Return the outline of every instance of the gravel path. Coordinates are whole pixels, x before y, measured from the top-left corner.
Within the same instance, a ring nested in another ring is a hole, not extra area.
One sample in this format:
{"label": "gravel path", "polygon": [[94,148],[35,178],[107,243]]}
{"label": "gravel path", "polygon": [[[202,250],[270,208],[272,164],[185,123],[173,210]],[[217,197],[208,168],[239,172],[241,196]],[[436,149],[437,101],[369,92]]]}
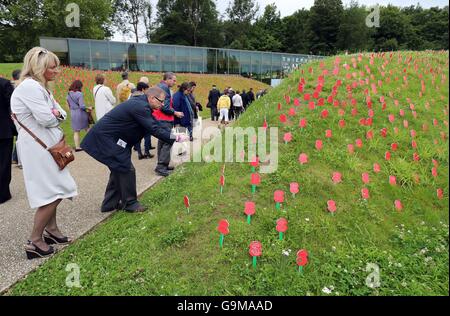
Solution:
{"label": "gravel path", "polygon": [[[0,205],[0,294],[4,292],[10,287],[48,259],[41,259],[27,260],[24,247],[32,228],[35,210],[30,209],[25,190],[22,171],[13,164],[11,188],[12,199],[6,203]],[[59,205],[57,218],[59,227],[63,233],[76,239],[82,236],[113,213],[100,213],[100,208],[109,175],[109,171],[107,167],[101,164],[83,152],[77,152],[75,161],[69,165],[70,171],[78,186],[78,195],[73,201],[65,200]],[[151,151],[155,156],[151,159],[138,160],[135,152],[133,152],[133,163],[136,169],[138,195],[142,193],[163,178],[154,174],[154,169],[156,163],[156,149]],[[203,129],[213,125],[217,125],[208,120],[203,120]],[[156,147],[157,140],[152,137],[152,145]]]}

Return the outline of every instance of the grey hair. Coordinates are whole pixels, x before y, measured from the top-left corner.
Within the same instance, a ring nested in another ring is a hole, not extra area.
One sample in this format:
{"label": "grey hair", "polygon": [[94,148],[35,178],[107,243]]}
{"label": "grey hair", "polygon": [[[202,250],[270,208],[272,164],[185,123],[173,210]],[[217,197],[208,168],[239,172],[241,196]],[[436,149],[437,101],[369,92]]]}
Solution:
{"label": "grey hair", "polygon": [[164,81],[167,80],[171,79],[176,75],[172,72],[166,72],[165,74],[164,72],[163,79]]}

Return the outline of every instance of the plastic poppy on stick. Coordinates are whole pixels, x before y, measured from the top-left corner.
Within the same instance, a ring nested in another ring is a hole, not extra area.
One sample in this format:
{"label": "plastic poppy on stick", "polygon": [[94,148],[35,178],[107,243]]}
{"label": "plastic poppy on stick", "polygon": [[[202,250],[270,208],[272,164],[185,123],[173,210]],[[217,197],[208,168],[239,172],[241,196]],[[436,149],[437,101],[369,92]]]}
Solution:
{"label": "plastic poppy on stick", "polygon": [[250,224],[251,222],[251,216],[255,214],[255,203],[250,201],[246,202],[245,203],[245,207],[244,212],[247,216],[247,223]]}
{"label": "plastic poppy on stick", "polygon": [[253,258],[253,268],[256,268],[257,262],[257,257],[261,256],[262,252],[262,246],[261,242],[257,241],[252,241],[250,244],[249,249],[249,253]]}
{"label": "plastic poppy on stick", "polygon": [[217,229],[220,233],[221,234],[219,242],[219,244],[221,248],[223,247],[224,237],[225,235],[229,234],[229,224],[227,220],[223,219],[219,221],[219,223]]}

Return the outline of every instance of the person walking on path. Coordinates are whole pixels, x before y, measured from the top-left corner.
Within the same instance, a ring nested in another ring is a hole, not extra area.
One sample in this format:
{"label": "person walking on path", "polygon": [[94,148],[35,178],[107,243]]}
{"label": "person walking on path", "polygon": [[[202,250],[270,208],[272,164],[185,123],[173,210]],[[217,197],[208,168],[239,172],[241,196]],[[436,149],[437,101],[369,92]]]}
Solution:
{"label": "person walking on path", "polygon": [[[152,114],[156,120],[160,122],[167,132],[170,132],[174,126],[174,117],[182,118],[184,113],[175,111],[173,108],[172,98],[170,89],[176,84],[176,78],[175,74],[171,72],[168,72],[163,75],[163,80],[157,85],[165,92],[164,103],[160,109],[155,109]],[[156,174],[163,176],[168,176],[170,171],[171,171],[175,168],[169,167],[172,143],[168,143],[163,140],[158,139],[157,152],[158,161],[155,170]]]}
{"label": "person walking on path", "polygon": [[93,89],[95,108],[96,118],[98,122],[107,112],[108,112],[113,108],[115,103],[116,103],[116,99],[113,94],[110,88],[106,86],[106,77],[102,74],[98,74],[96,77],[96,85]]}
{"label": "person walking on path", "polygon": [[21,159],[26,190],[29,202],[31,208],[37,208],[34,220],[33,230],[26,246],[26,252],[28,259],[51,256],[55,251],[51,244],[66,244],[71,242],[70,238],[63,235],[57,224],[57,207],[63,199],[71,199],[77,195],[77,186],[67,167],[60,170],[49,151],[44,148],[24,129],[18,123],[18,121],[43,141],[48,148],[60,142],[64,135],[60,125],[68,115],[56,101],[49,89],[49,82],[54,81],[59,71],[58,67],[60,63],[56,55],[44,48],[34,47],[25,55],[19,84],[12,94],[11,103],[11,109],[17,118],[15,122],[19,135],[17,146],[19,155]]}
{"label": "person walking on path", "polygon": [[124,102],[129,99],[132,90],[136,88],[134,84],[129,81],[128,78],[129,76],[127,72],[123,72],[121,76],[122,76],[123,81],[118,85],[116,90],[117,96],[117,104]]}
{"label": "person walking on path", "polygon": [[248,105],[249,105],[255,101],[255,95],[253,91],[253,88],[250,88],[249,92],[247,93],[248,97],[248,102],[249,100]]}
{"label": "person walking on path", "polygon": [[[133,146],[133,148],[138,154],[138,158],[139,160],[146,159],[150,159],[154,157],[154,155],[150,153],[150,149],[154,149],[155,148],[151,146],[151,134],[148,134],[144,136],[144,154],[142,154],[141,141],[143,140],[141,140]],[[130,98],[137,97],[135,96],[145,95],[146,91],[149,89],[149,85],[143,81],[139,81],[137,85],[136,91],[133,92]],[[141,78],[145,78],[147,77],[143,77]]]}
{"label": "person walking on path", "polygon": [[231,102],[227,90],[225,90],[223,95],[219,98],[218,105],[217,105],[220,112],[219,123],[219,125],[223,123],[221,122],[224,121],[224,124],[227,125],[229,121],[228,114],[229,108],[230,110]]}
{"label": "person walking on path", "polygon": [[128,212],[142,212],[147,209],[137,201],[135,169],[131,160],[131,147],[149,133],[162,140],[166,143],[172,145],[174,141],[183,142],[189,139],[184,135],[174,135],[164,127],[163,123],[159,122],[153,118],[152,112],[161,107],[164,101],[165,92],[157,87],[152,87],[143,95],[134,97],[116,107],[111,111],[88,132],[81,145],[88,154],[105,165],[110,169],[110,176],[101,208],[101,212],[110,212],[116,210],[124,210]]}
{"label": "person walking on path", "polygon": [[212,91],[211,89],[208,96],[208,101],[211,112],[211,121],[217,121],[218,119],[219,114],[217,106],[218,101],[221,95],[219,91],[216,86],[217,85],[213,85],[212,87]]}
{"label": "person walking on path", "polygon": [[240,93],[239,95],[240,91],[236,91],[236,92],[232,99],[233,107],[234,105],[235,119],[237,120],[242,112],[243,112],[243,101],[241,96]]}
{"label": "person walking on path", "polygon": [[11,119],[11,112],[10,101],[14,88],[10,81],[4,78],[0,78],[0,153],[0,204],[1,204],[11,199],[10,185],[11,179],[11,170],[13,146],[13,138],[18,134]]}
{"label": "person walking on path", "polygon": [[75,80],[71,85],[66,99],[70,109],[71,113],[71,127],[72,127],[75,146],[75,152],[82,151],[80,147],[80,131],[83,130],[87,131],[89,128],[89,119],[87,111],[92,109],[92,107],[87,107],[84,103],[84,99],[82,91],[83,83],[79,80]]}

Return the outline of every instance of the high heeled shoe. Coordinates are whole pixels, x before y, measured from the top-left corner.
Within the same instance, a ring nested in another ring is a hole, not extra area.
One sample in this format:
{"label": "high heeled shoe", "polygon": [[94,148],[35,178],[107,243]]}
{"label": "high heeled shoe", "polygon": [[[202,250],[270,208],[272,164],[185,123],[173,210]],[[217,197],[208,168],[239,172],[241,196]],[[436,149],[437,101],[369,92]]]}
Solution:
{"label": "high heeled shoe", "polygon": [[45,228],[45,232],[43,235],[44,240],[47,244],[51,245],[55,244],[62,245],[68,244],[72,242],[72,238],[71,240],[70,238],[65,236],[61,238],[59,238],[52,234],[47,230]]}
{"label": "high heeled shoe", "polygon": [[[32,242],[29,239],[25,251],[26,251],[27,259],[31,260],[32,259],[39,258],[43,258],[48,257],[55,253],[55,251],[53,247],[49,246],[49,250],[45,251],[38,247]],[[29,246],[32,246],[34,249],[29,248]]]}

